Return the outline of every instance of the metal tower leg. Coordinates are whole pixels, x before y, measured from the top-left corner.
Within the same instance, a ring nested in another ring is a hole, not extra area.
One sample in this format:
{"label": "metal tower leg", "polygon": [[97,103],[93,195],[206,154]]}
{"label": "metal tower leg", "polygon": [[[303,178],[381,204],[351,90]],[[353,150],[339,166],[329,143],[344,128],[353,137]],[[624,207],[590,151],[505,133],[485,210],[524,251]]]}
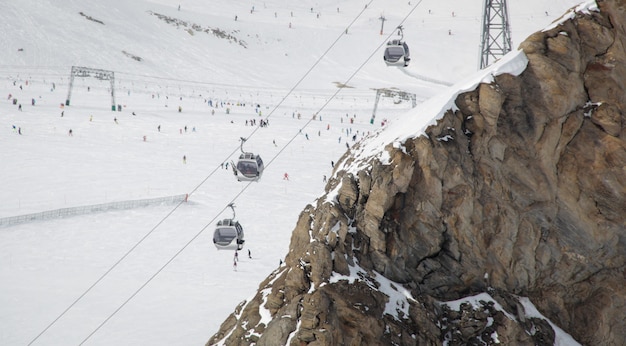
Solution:
{"label": "metal tower leg", "polygon": [[481,55],[479,69],[483,69],[506,54],[511,51],[511,38],[506,0],[485,0],[484,5],[484,10],[482,22],[481,47],[480,51]]}

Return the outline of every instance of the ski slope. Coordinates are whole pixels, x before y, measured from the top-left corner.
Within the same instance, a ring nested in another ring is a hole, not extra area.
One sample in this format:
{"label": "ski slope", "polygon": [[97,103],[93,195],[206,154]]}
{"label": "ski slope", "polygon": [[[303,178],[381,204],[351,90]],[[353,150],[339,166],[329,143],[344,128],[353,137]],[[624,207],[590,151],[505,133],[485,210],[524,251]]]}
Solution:
{"label": "ski slope", "polygon": [[[446,86],[423,79],[452,83],[476,72],[482,2],[478,1],[306,1],[297,3],[274,0],[257,3],[182,1],[44,1],[1,2],[0,17],[5,32],[0,38],[5,51],[0,62],[0,182],[0,218],[109,202],[189,194],[189,201],[177,208],[166,205],[44,220],[0,229],[0,345],[129,344],[176,345],[204,344],[239,302],[253,295],[259,283],[277,267],[288,251],[290,235],[300,212],[324,193],[324,176],[331,178],[332,166],[356,140],[381,129],[381,122],[412,112],[410,103],[383,98],[374,121],[370,122],[376,88],[395,88],[416,94],[423,101],[445,90]],[[546,26],[577,1],[537,1],[510,4],[514,46],[532,32]],[[246,230],[246,244],[235,272],[232,252],[217,251],[210,240],[216,220],[232,216],[226,205],[234,201],[238,218]],[[267,166],[261,182],[239,183],[222,164],[236,159],[240,137],[250,137],[243,148],[260,154]],[[403,23],[413,59],[406,71],[384,66],[381,52],[394,27]],[[70,68],[74,65],[115,71],[116,101],[123,111],[112,112],[109,82],[80,77],[74,80],[70,106],[60,107],[67,100]],[[191,28],[192,22],[204,30],[217,29],[236,38],[237,42]],[[246,125],[252,120],[269,119],[268,128]],[[177,26],[160,19],[158,15],[179,20]],[[386,18],[381,36],[381,14]]]}

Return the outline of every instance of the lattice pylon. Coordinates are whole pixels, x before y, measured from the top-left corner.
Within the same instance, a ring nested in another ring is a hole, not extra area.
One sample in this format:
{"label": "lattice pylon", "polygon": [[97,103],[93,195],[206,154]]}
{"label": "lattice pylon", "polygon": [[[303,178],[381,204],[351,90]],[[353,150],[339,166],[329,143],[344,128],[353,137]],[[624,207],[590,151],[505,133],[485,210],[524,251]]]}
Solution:
{"label": "lattice pylon", "polygon": [[506,54],[511,51],[511,38],[506,0],[485,0],[482,24],[481,44],[480,51],[481,55],[479,68],[482,69],[488,66]]}
{"label": "lattice pylon", "polygon": [[71,71],[68,93],[65,105],[68,106],[70,105],[70,100],[72,92],[74,79],[76,77],[93,77],[102,80],[109,80],[111,83],[111,104],[112,102],[111,110],[115,111],[116,107],[115,98],[115,80],[113,71],[76,66],[72,66]]}

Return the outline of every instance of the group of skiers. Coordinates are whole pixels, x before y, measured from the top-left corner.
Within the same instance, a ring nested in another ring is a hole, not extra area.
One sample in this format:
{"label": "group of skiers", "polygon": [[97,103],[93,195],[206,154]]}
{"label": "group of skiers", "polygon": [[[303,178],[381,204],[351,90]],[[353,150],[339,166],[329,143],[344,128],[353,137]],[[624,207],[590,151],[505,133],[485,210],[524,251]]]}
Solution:
{"label": "group of skiers", "polygon": [[[256,119],[252,119],[248,120],[245,120],[245,126],[249,126],[248,125],[252,126],[256,126],[257,122],[256,123]],[[259,126],[261,127],[265,127],[269,126],[269,121],[267,120],[261,119],[259,122]]]}
{"label": "group of skiers", "polygon": [[[269,121],[265,119],[259,119],[258,123],[256,118],[250,118],[245,120],[245,125],[265,127],[269,126]],[[343,135],[349,138],[351,137],[353,141],[357,141],[357,135],[359,132],[357,129],[356,134],[352,134],[352,128],[341,129]],[[215,108],[219,107],[230,106],[230,103],[215,103],[210,99],[207,103]],[[238,251],[235,251],[233,262],[233,268],[236,272],[239,259]],[[19,110],[22,106],[17,103],[17,99],[14,98],[12,94],[9,94],[7,99],[17,105]],[[187,133],[190,128],[186,125],[178,130],[180,134]],[[13,125],[13,131],[21,135],[22,131],[21,127]],[[254,107],[257,114],[261,117],[260,105],[255,104]],[[292,117],[295,118],[301,119],[301,113],[293,111]],[[353,118],[346,114],[349,123],[353,124],[356,117],[356,113]],[[116,116],[112,118],[114,124],[120,125],[121,123]],[[283,175],[283,180],[290,181],[289,175],[286,171]],[[229,162],[225,162],[221,164],[223,168],[229,169]],[[187,164],[187,157],[186,154],[182,156],[182,163]],[[322,116],[316,114],[313,119],[322,121]],[[328,132],[330,129],[330,122],[323,125]],[[162,129],[162,125],[158,124],[156,128],[159,133]],[[67,133],[69,136],[73,136],[73,130],[69,129]],[[310,136],[306,133],[302,133],[307,140]],[[147,141],[147,136],[143,135],[142,137],[144,142]],[[251,252],[248,248],[248,256],[251,260]],[[35,106],[35,99],[32,99],[31,105]],[[323,177],[323,182],[327,181],[326,174]],[[237,103],[237,106],[246,106],[242,103]],[[90,114],[89,121],[93,121],[93,118]],[[192,132],[196,132],[196,129],[194,125]],[[275,139],[272,145],[277,146]],[[279,266],[284,262],[281,258]],[[318,131],[318,136],[321,136],[321,131]],[[61,112],[61,118],[64,114],[64,111]],[[343,122],[343,117],[340,117],[342,124]],[[331,166],[334,166],[334,162],[331,162]],[[183,109],[179,107],[179,112]],[[213,109],[213,115],[215,110]]]}
{"label": "group of skiers", "polygon": [[[238,251],[239,250],[235,250],[233,261],[233,270],[237,271],[237,264],[239,260]],[[251,251],[252,250],[248,249],[248,258],[251,259],[252,259],[251,255]]]}

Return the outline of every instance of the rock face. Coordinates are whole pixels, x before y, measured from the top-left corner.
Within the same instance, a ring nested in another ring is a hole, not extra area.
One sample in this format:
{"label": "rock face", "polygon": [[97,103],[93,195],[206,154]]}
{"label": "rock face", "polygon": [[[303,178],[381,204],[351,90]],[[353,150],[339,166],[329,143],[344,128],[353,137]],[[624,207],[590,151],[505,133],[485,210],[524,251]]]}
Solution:
{"label": "rock face", "polygon": [[[427,135],[407,140],[399,148],[389,145],[385,148],[387,160],[372,157],[362,170],[353,170],[355,157],[347,152],[325,188],[333,203],[320,198],[318,205],[305,207],[293,232],[286,264],[261,283],[256,298],[239,306],[207,344],[248,345],[441,345],[490,344],[553,345],[557,330],[544,318],[529,315],[519,299],[526,296],[544,316],[583,345],[623,345],[626,339],[626,19],[625,0],[597,0],[599,11],[580,13],[553,29],[533,34],[521,46],[530,62],[521,76],[502,75],[456,98],[457,111],[450,110],[426,131]],[[495,300],[477,305],[465,304],[457,311],[442,302],[486,292]]]}

